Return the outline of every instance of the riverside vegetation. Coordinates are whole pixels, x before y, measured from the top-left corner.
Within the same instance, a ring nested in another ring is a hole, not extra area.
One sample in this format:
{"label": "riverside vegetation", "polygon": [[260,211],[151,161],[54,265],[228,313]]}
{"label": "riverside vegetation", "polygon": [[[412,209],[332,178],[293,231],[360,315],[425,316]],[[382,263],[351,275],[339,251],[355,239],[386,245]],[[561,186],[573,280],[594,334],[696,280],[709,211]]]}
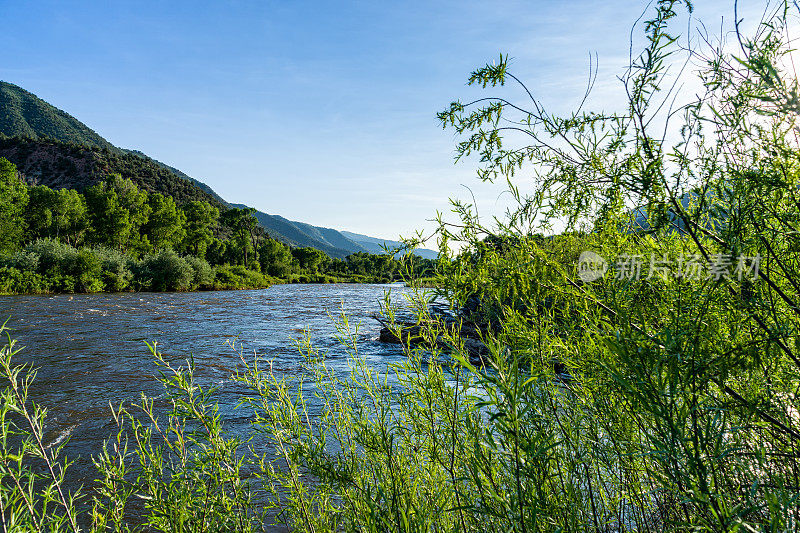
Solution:
{"label": "riverside vegetation", "polygon": [[[0,293],[92,292],[138,290],[177,290],[258,288],[280,281],[307,282],[389,282],[397,277],[399,262],[388,254],[355,253],[341,261],[313,248],[292,248],[267,236],[259,226],[252,209],[230,208],[222,211],[207,201],[193,200],[178,206],[172,197],[141,189],[129,179],[112,176],[80,193],[75,190],[26,185],[19,178],[13,164],[0,157]],[[417,269],[431,269],[432,261],[420,260]]]}
{"label": "riverside vegetation", "polygon": [[[274,519],[297,531],[797,531],[800,523],[800,360],[798,337],[800,306],[798,226],[800,222],[800,150],[795,132],[800,91],[788,57],[794,4],[772,4],[751,36],[734,33],[729,44],[704,37],[687,48],[676,32],[691,6],[678,1],[660,0],[641,24],[647,44],[620,79],[629,105],[618,115],[580,111],[565,117],[553,116],[532,96],[520,103],[496,95],[468,104],[456,102],[439,115],[443,124],[466,136],[457,152],[481,156],[481,178],[506,180],[520,207],[492,228],[484,227],[471,206],[454,202],[461,224],[440,224],[442,255],[451,239],[466,243],[459,253],[439,259],[437,289],[453,306],[450,320],[429,313],[428,293],[421,291],[411,301],[431,349],[407,347],[408,361],[381,376],[359,357],[357,336],[344,317],[338,322],[342,341],[350,350],[352,375],[336,375],[308,341],[298,346],[309,367],[304,377],[274,374],[267,359],[242,357],[243,408],[251,411],[252,435],[229,435],[214,405],[214,392],[193,381],[192,366],[173,368],[152,348],[166,391],[167,414],[159,417],[154,399],[112,408],[118,430],[96,456],[97,482],[82,493],[63,491],[67,461],[41,441],[45,411],[26,399],[31,372],[13,365],[14,341],[3,348],[2,370],[8,380],[2,403],[2,519],[8,530],[63,530],[254,531],[269,528]],[[688,275],[673,266],[646,276],[609,275],[588,283],[575,264],[584,249],[613,260],[623,257],[696,257],[706,265],[723,256],[761,257],[755,277]],[[474,71],[468,82],[500,92],[520,83],[504,59]],[[666,68],[698,69],[703,89],[690,103],[674,102],[676,84]],[[467,322],[480,329],[489,352],[486,368],[471,365],[458,330]],[[567,228],[557,236],[540,237],[532,230],[560,219]],[[310,414],[304,399],[311,393],[323,399],[322,412]],[[678,136],[664,135],[670,120]],[[266,439],[270,452],[251,444]],[[520,186],[522,171],[535,177]],[[395,316],[387,296],[387,321]]]}

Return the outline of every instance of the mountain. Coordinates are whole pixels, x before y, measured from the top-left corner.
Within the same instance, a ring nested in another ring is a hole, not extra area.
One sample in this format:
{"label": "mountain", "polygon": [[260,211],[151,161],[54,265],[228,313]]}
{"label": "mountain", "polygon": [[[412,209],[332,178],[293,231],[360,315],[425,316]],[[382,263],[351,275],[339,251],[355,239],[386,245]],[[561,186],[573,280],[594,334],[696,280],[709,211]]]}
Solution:
{"label": "mountain", "polygon": [[[366,250],[354,242],[349,241],[335,230],[324,228],[319,228],[303,223],[294,222],[277,215],[271,215],[257,210],[254,214],[262,227],[266,230],[269,235],[287,244],[297,247],[312,247],[318,249],[335,258],[343,258],[352,253]],[[242,204],[230,204],[234,207],[240,208],[247,207]]]}
{"label": "mountain", "polygon": [[213,197],[221,204],[227,205],[227,202],[218,195],[211,187],[206,184],[187,175],[181,171],[164,163],[150,157],[138,150],[124,150],[125,152],[133,154],[150,161],[174,174],[179,177],[189,181],[199,188]]}
{"label": "mountain", "polygon": [[28,184],[39,184],[54,188],[67,188],[81,191],[112,174],[119,174],[132,180],[141,188],[173,197],[179,205],[195,200],[207,201],[221,209],[227,209],[226,204],[215,194],[207,192],[193,183],[175,174],[153,160],[121,150],[110,150],[91,145],[66,143],[51,139],[41,138],[10,137],[0,139],[0,156],[12,161]]}
{"label": "mountain", "polygon": [[[384,253],[384,245],[389,249],[398,248],[402,246],[402,242],[377,238],[342,230],[340,233],[345,237],[355,242],[365,248],[368,252],[373,254]],[[438,253],[432,250],[419,248],[414,251],[415,254],[427,259],[437,259]]]}
{"label": "mountain", "polygon": [[114,146],[88,127],[67,113],[51,105],[29,92],[15,85],[0,80],[0,134],[10,137],[20,136],[34,139],[47,138],[69,143],[73,143],[115,150]]}
{"label": "mountain", "polygon": [[[724,194],[722,197],[712,190],[704,193],[695,190],[685,192],[680,198],[680,203],[683,209],[689,214],[702,205],[702,216],[696,223],[707,230],[714,231],[720,231],[727,222],[727,214],[731,208],[730,203],[725,201]],[[633,211],[628,231],[633,233],[650,231],[654,228],[646,208],[640,207]],[[669,226],[669,231],[686,234],[686,224],[673,209],[668,208],[665,219],[653,220],[656,225],[660,222],[667,222]]]}
{"label": "mountain", "polygon": [[[341,230],[314,226],[310,224],[290,220],[278,215],[271,215],[257,210],[254,214],[263,228],[273,237],[293,246],[302,247],[310,246],[322,250],[332,257],[343,258],[352,253],[361,252],[376,254],[385,253],[382,244],[386,244],[390,249],[400,247],[401,242],[376,238]],[[414,252],[418,256],[430,259],[437,259],[438,253],[431,250],[419,249]],[[230,204],[234,207],[241,208],[248,207],[242,204]]]}
{"label": "mountain", "polygon": [[[29,184],[41,184],[53,188],[66,188],[82,190],[102,180],[110,174],[119,174],[134,181],[141,188],[173,197],[179,205],[195,200],[205,200],[223,211],[233,207],[247,207],[241,204],[229,204],[206,184],[189,176],[175,168],[148,156],[140,151],[116,147],[80,121],[16,85],[0,81],[0,155],[15,164],[23,177]],[[342,258],[354,252],[383,253],[377,243],[383,240],[356,234],[345,234],[334,229],[320,227],[257,211],[255,214],[260,224],[270,236],[293,246],[317,248],[333,257]],[[427,251],[418,254],[427,257],[436,257],[435,252]],[[386,241],[392,246],[396,241]]]}

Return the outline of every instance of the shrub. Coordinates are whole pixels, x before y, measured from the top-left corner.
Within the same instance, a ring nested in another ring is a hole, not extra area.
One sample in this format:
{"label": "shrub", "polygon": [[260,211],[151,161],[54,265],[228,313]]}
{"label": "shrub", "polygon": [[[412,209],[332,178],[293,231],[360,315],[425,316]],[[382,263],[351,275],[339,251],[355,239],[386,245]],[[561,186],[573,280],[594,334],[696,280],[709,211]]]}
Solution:
{"label": "shrub", "polygon": [[15,268],[4,266],[0,268],[0,292],[4,293],[19,294],[35,294],[47,292],[48,288],[42,276],[35,272],[26,270],[22,271]]}
{"label": "shrub", "polygon": [[57,273],[61,272],[63,268],[70,269],[76,258],[77,250],[71,246],[60,242],[54,239],[40,239],[26,246],[23,251],[34,254],[38,257],[38,271],[42,273],[52,272]]}
{"label": "shrub", "polygon": [[73,275],[59,274],[51,274],[46,277],[46,282],[48,286],[48,291],[56,293],[71,293],[80,292],[80,288],[79,281]]}
{"label": "shrub", "polygon": [[29,271],[34,272],[38,271],[39,265],[39,255],[36,253],[23,250],[20,250],[9,256],[0,259],[0,265],[16,269],[22,271]]}
{"label": "shrub", "polygon": [[106,290],[115,292],[119,291],[123,291],[130,288],[134,278],[135,262],[130,258],[118,250],[100,246],[94,249],[97,256],[101,263],[102,272],[101,276]]}
{"label": "shrub", "polygon": [[240,265],[224,265],[216,268],[216,274],[214,284],[215,288],[232,289],[260,288],[265,287],[270,285],[270,279],[259,272],[248,270]]}
{"label": "shrub", "polygon": [[215,271],[205,259],[192,256],[184,258],[193,270],[192,280],[191,284],[193,288],[202,288],[204,289],[212,287],[215,279]]}
{"label": "shrub", "polygon": [[191,288],[194,275],[194,270],[189,262],[171,250],[163,250],[157,254],[146,256],[138,267],[138,276],[143,285],[155,291],[183,291]]}
{"label": "shrub", "polygon": [[93,250],[86,248],[82,248],[65,260],[66,264],[62,266],[62,270],[71,275],[76,279],[76,292],[98,292],[103,290],[104,286],[102,279],[101,262]]}

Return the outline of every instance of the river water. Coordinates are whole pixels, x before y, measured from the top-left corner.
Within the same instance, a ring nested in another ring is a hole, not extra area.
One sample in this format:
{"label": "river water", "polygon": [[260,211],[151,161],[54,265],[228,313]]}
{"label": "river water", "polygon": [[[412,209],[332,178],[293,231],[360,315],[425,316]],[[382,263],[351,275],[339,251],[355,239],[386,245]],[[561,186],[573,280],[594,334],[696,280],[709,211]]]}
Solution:
{"label": "river water", "polygon": [[163,387],[155,379],[157,368],[145,342],[156,342],[166,359],[177,366],[193,355],[199,383],[219,387],[218,401],[227,427],[235,429],[250,419],[236,408],[239,386],[229,379],[240,365],[240,355],[229,345],[232,340],[250,356],[255,352],[273,360],[276,373],[296,375],[302,371],[302,360],[295,342],[307,329],[316,347],[328,351],[330,364],[342,372],[347,372],[347,356],[336,340],[332,317],[344,310],[353,325],[359,324],[360,354],[379,371],[404,359],[399,347],[375,341],[381,326],[369,316],[379,311],[385,291],[390,291],[397,304],[409,290],[399,285],[276,285],[263,290],[180,293],[140,293],[40,296],[0,296],[0,321],[8,317],[13,336],[23,348],[16,361],[34,365],[39,369],[29,397],[48,410],[45,440],[51,445],[66,441],[65,453],[74,463],[70,477],[72,482],[91,484],[94,474],[90,458],[115,431],[108,403],[137,401],[142,393],[156,397],[163,393]]}

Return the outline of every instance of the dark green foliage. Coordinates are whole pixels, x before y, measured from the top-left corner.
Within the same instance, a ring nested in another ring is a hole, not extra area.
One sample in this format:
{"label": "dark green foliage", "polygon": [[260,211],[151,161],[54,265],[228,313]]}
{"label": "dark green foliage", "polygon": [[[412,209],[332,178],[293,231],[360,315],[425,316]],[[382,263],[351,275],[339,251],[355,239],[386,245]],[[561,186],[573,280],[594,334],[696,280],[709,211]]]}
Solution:
{"label": "dark green foliage", "polygon": [[151,161],[157,165],[168,170],[179,177],[190,182],[217,200],[221,205],[225,205],[226,203],[210,186],[191,177],[179,170],[160,161],[156,160],[137,150],[122,150],[125,152],[136,155],[144,159]]}
{"label": "dark green foliage", "polygon": [[237,264],[241,262],[246,268],[248,264],[248,257],[252,259],[255,252],[256,234],[256,230],[258,222],[254,215],[255,210],[251,208],[232,208],[222,213],[220,217],[220,224],[229,232],[233,246],[229,246],[227,250],[226,258],[229,262]]}
{"label": "dark green foliage", "polygon": [[147,198],[147,203],[149,210],[148,220],[142,226],[141,231],[148,236],[150,248],[156,250],[177,248],[185,241],[186,235],[187,218],[184,212],[176,206],[174,200],[170,197],[164,196],[158,193],[150,193]]}
{"label": "dark green foliage", "polygon": [[[358,253],[347,256],[343,266],[343,271],[359,275],[371,275],[376,276],[382,279],[390,280],[394,278],[398,269],[398,263],[389,256],[385,254],[375,255],[364,253]],[[418,261],[430,263],[430,260],[419,259]]]}
{"label": "dark green foliage", "polygon": [[[41,185],[27,187],[17,178],[12,165],[6,162],[6,208],[10,222],[17,213],[17,223],[5,235],[17,240],[8,246],[3,264],[9,269],[3,292],[25,292],[27,287],[38,292],[83,292],[141,290],[179,290],[221,288],[253,288],[266,286],[275,279],[321,283],[345,281],[366,282],[388,282],[398,278],[400,262],[387,255],[355,254],[345,260],[333,259],[314,248],[292,249],[280,242],[267,238],[259,231],[252,209],[229,209],[220,216],[217,208],[204,201],[193,201],[180,208],[171,197],[141,189],[131,180],[114,175],[86,189],[84,194],[68,189],[54,189]],[[35,271],[42,277],[32,281],[17,274]],[[27,210],[19,209],[22,201],[27,201]]]}
{"label": "dark green foliage", "polygon": [[[66,244],[50,239],[43,239],[30,244],[20,251],[0,261],[3,266],[27,273],[35,273],[41,277],[36,292],[98,292],[104,290],[105,286],[102,279],[102,260],[91,249],[85,248],[76,249]],[[8,281],[3,292],[26,292],[24,282],[18,286]]]}
{"label": "dark green foliage", "polygon": [[93,251],[86,248],[82,248],[71,258],[71,262],[66,265],[66,271],[69,277],[70,275],[75,281],[73,292],[84,292],[89,293],[102,291],[104,287],[101,277],[101,261]]}
{"label": "dark green foliage", "polygon": [[76,244],[81,240],[88,223],[87,214],[87,208],[84,196],[73,190],[65,189],[54,190],[44,186],[29,187],[29,201],[25,213],[30,239],[48,238],[63,239],[66,243]]}
{"label": "dark green foliage", "polygon": [[15,249],[22,241],[26,231],[24,214],[28,201],[28,191],[17,175],[16,167],[7,160],[0,156],[0,251]]}
{"label": "dark green foliage", "polygon": [[271,276],[282,278],[288,278],[295,266],[296,261],[290,248],[276,240],[272,239],[265,239],[259,248],[259,260],[261,267],[261,271]]}
{"label": "dark green foliage", "polygon": [[183,208],[186,221],[185,230],[184,249],[193,255],[202,258],[206,256],[206,251],[208,247],[212,242],[214,238],[213,230],[216,226],[219,216],[219,210],[215,207],[206,202],[200,201],[193,201],[186,204]]}
{"label": "dark green foliage", "polygon": [[30,294],[36,294],[49,292],[48,287],[41,275],[34,271],[28,270],[22,270],[12,267],[2,266],[0,269],[0,293],[7,294],[11,293]]}
{"label": "dark green foliage", "polygon": [[141,260],[137,260],[119,250],[102,246],[77,248],[53,239],[41,239],[10,255],[0,257],[0,293],[92,292],[111,292],[136,290],[159,291],[181,291],[188,290],[261,288],[269,285],[275,281],[240,265],[214,268],[203,259],[191,256],[182,257],[172,250],[165,249],[155,254],[144,255]]}
{"label": "dark green foliage", "polygon": [[[103,149],[86,145],[69,144],[50,139],[13,138],[0,138],[0,157],[4,157],[15,164],[23,176],[37,176],[37,183],[54,188],[70,188],[81,192],[115,174],[132,181],[140,188],[148,192],[156,192],[173,198],[177,205],[181,206],[191,201],[206,201],[223,211],[227,207],[216,196],[208,193],[192,182],[178,176],[166,168],[149,159],[145,159],[133,153]],[[49,161],[57,161],[52,166]]]}
{"label": "dark green foliage", "polygon": [[21,136],[35,139],[41,137],[54,139],[64,142],[76,143],[110,149],[114,148],[110,143],[73,117],[45,102],[29,92],[15,85],[0,80],[0,134],[8,137]]}
{"label": "dark green foliage", "polygon": [[209,243],[206,253],[206,257],[210,264],[215,265],[222,265],[226,263],[227,252],[228,246],[228,242],[214,237]]}
{"label": "dark green foliage", "polygon": [[85,194],[90,220],[90,230],[87,240],[93,244],[104,245],[125,251],[137,252],[149,249],[149,241],[144,242],[140,230],[149,219],[150,207],[147,201],[148,195],[129,180],[115,176],[87,189]]}
{"label": "dark green foliage", "polygon": [[53,212],[56,203],[55,192],[48,187],[42,186],[35,186],[28,189],[29,199],[25,214],[29,235],[33,238],[47,238],[51,237],[50,233],[54,226],[53,219]]}
{"label": "dark green foliage", "polygon": [[313,248],[306,247],[293,249],[291,252],[294,258],[298,261],[300,268],[307,270],[310,272],[317,272],[319,268],[325,264],[326,260],[329,260],[328,256],[322,252]]}

